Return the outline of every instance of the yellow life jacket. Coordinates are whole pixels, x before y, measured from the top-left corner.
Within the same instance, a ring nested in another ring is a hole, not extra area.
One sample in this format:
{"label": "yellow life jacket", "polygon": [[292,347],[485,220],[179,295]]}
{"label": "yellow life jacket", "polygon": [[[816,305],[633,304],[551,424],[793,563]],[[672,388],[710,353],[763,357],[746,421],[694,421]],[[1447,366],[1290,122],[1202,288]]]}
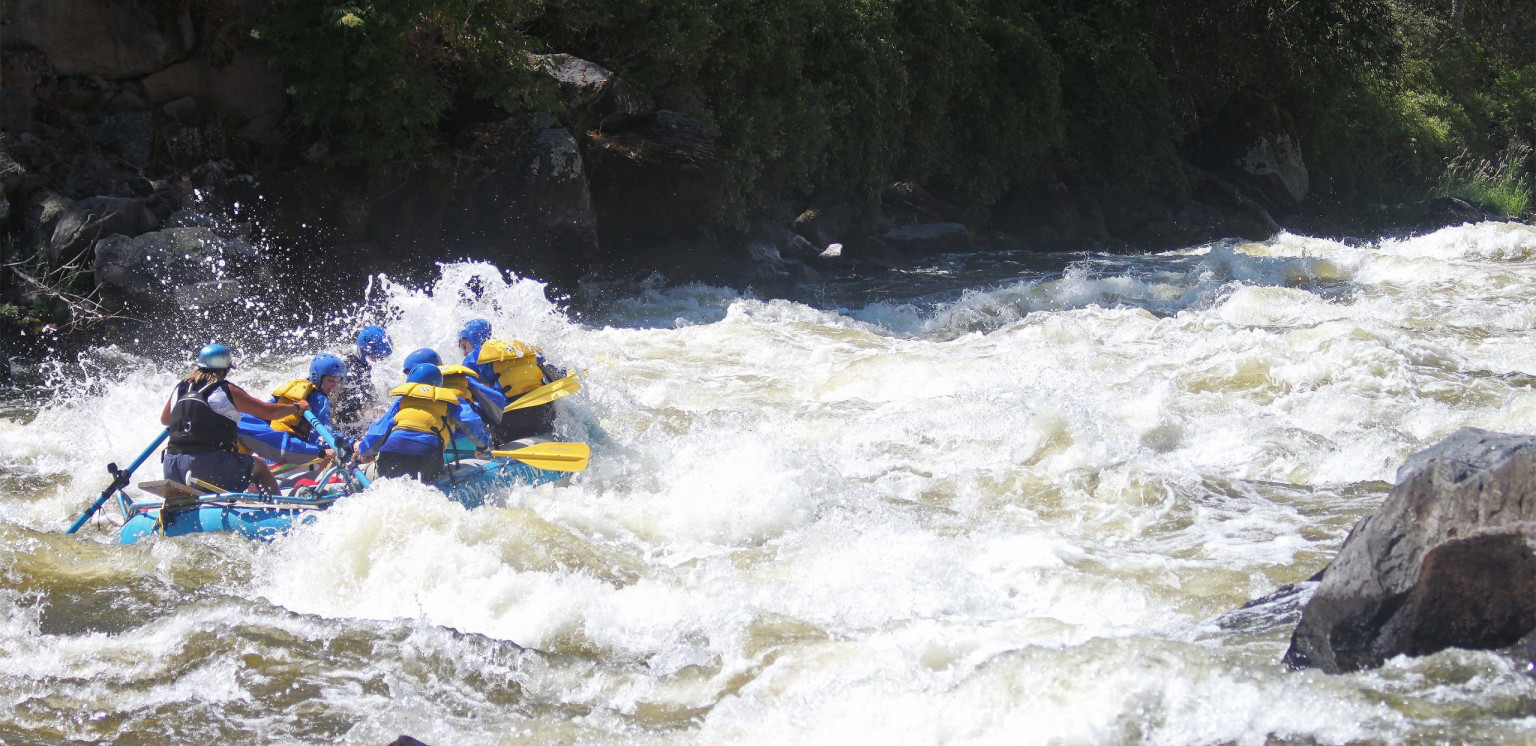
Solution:
{"label": "yellow life jacket", "polygon": [[459,403],[459,394],[452,389],[432,386],[424,383],[405,383],[391,390],[388,395],[401,397],[398,410],[394,418],[393,428],[436,434],[443,442],[445,448],[452,442],[451,425],[447,417],[450,407]]}
{"label": "yellow life jacket", "polygon": [[499,384],[509,401],[544,384],[543,373],[538,364],[538,349],[517,341],[509,342],[492,339],[481,345],[477,363],[491,365],[496,373]]}
{"label": "yellow life jacket", "polygon": [[[292,403],[306,401],[308,397],[319,389],[313,383],[306,379],[295,379],[284,384],[275,389],[272,393],[279,403],[286,401]],[[302,411],[270,422],[271,426],[275,430],[285,431],[305,439],[310,431],[310,426],[303,416]]]}
{"label": "yellow life jacket", "polygon": [[456,391],[461,399],[467,402],[474,402],[473,392],[468,380],[471,376],[478,381],[479,377],[477,372],[470,368],[462,365],[439,366],[444,380],[443,387]]}

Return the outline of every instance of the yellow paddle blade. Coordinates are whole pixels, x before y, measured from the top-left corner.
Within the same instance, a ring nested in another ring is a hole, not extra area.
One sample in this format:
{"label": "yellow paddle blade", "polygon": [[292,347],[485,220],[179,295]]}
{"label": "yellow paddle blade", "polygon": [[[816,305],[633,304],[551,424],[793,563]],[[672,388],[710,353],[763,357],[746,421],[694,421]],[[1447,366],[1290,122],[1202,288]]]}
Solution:
{"label": "yellow paddle blade", "polygon": [[583,471],[587,466],[590,456],[590,448],[586,443],[550,442],[513,450],[492,450],[492,456],[512,458],[538,468],[552,471],[573,472]]}
{"label": "yellow paddle blade", "polygon": [[579,382],[574,373],[565,377],[530,391],[504,407],[503,412],[545,404],[581,390]]}

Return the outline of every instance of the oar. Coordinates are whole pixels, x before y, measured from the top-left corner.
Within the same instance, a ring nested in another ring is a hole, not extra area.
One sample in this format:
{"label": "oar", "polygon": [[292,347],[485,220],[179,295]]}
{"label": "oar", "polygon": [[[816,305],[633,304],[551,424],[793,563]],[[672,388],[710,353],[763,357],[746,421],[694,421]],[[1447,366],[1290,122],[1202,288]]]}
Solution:
{"label": "oar", "polygon": [[575,393],[581,389],[575,374],[570,374],[565,377],[530,391],[504,407],[503,412],[546,404],[562,397]]}
{"label": "oar", "polygon": [[155,439],[125,470],[119,470],[115,463],[110,463],[107,468],[114,478],[112,482],[88,508],[85,512],[80,515],[65,533],[72,534],[78,531],[102,506],[111,494],[127,486],[133,472],[168,438],[169,429],[165,428]]}
{"label": "oar", "polygon": [[514,459],[538,468],[552,471],[573,472],[583,471],[587,466],[590,456],[590,449],[587,444],[578,443],[552,442],[539,444],[514,450],[494,450],[490,452],[495,456]]}
{"label": "oar", "polygon": [[[305,419],[321,436],[332,450],[338,463],[342,461],[343,452],[339,447],[334,435],[325,427],[311,411],[306,409],[304,413]],[[349,470],[364,489],[370,486],[369,482],[358,469],[350,468]],[[317,483],[316,492],[325,485],[329,477],[329,473],[322,473],[321,478]]]}

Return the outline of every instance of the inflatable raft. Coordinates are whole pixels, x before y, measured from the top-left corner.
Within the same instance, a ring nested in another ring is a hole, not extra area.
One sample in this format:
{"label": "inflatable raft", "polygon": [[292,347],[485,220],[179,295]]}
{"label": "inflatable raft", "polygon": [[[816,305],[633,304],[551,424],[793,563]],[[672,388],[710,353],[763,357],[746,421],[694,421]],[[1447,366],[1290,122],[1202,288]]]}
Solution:
{"label": "inflatable raft", "polygon": [[[178,536],[197,533],[229,532],[266,542],[312,519],[339,500],[365,490],[370,482],[362,470],[329,469],[317,475],[303,467],[273,469],[287,494],[265,495],[240,492],[199,491],[196,487],[166,480],[139,483],[139,490],[156,499],[132,500],[122,491],[117,492],[117,505],[124,519],[119,534],[120,544],[132,544],[152,536]],[[446,464],[445,476],[431,484],[467,508],[481,507],[494,495],[516,485],[538,485],[566,479],[585,466],[589,448],[583,443],[559,443],[533,439],[514,442],[488,459],[458,459]]]}

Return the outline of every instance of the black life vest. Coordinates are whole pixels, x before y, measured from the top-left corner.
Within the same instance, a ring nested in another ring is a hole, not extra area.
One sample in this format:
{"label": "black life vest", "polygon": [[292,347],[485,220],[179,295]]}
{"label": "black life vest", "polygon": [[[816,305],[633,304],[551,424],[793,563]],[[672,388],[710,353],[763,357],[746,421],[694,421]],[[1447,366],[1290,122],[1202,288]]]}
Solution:
{"label": "black life vest", "polygon": [[236,422],[214,411],[208,403],[208,397],[222,388],[228,397],[228,382],[222,380],[194,390],[185,380],[176,387],[172,406],[168,452],[175,454],[198,453],[210,451],[235,451],[238,429]]}

